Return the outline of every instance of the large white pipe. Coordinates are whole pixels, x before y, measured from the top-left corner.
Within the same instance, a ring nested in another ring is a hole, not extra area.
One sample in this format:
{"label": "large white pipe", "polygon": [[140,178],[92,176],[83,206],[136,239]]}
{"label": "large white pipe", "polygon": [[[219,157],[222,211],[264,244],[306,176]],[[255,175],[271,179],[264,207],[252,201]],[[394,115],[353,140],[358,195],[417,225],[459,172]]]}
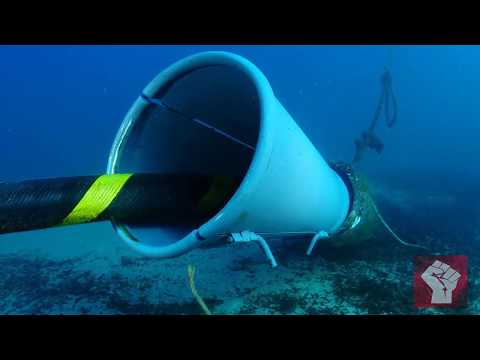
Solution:
{"label": "large white pipe", "polygon": [[349,193],[345,184],[337,173],[326,162],[275,96],[267,79],[256,66],[241,56],[225,52],[204,52],[178,61],[163,71],[145,88],[124,119],[113,144],[108,163],[107,173],[130,172],[164,172],[218,174],[243,177],[241,185],[225,206],[210,220],[194,228],[174,226],[170,227],[136,227],[113,223],[115,228],[128,245],[142,254],[164,258],[180,255],[199,246],[222,243],[228,234],[247,230],[260,234],[269,234],[279,237],[289,234],[315,234],[320,232],[335,233],[345,221],[350,206]]}

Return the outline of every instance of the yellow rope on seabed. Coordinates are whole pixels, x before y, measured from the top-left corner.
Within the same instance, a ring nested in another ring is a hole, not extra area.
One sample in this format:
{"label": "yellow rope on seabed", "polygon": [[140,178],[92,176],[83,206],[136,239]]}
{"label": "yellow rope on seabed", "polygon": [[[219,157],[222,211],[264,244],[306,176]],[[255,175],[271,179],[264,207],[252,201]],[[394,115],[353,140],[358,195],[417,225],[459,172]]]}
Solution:
{"label": "yellow rope on seabed", "polygon": [[188,265],[188,270],[189,284],[193,295],[195,299],[201,307],[205,314],[210,315],[211,315],[211,313],[207,306],[200,295],[198,293],[196,289],[194,281],[195,271],[195,267],[191,264]]}

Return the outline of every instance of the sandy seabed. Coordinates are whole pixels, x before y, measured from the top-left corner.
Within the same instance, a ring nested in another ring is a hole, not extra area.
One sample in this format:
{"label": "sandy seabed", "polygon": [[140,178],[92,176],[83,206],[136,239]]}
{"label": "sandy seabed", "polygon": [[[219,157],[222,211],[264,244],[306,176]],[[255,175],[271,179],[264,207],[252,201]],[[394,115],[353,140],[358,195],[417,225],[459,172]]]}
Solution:
{"label": "sandy seabed", "polygon": [[278,241],[271,245],[280,266],[272,269],[256,245],[250,244],[232,245],[206,250],[196,250],[179,258],[164,260],[146,258],[134,253],[120,241],[108,223],[92,224],[2,236],[0,247],[0,314],[203,314],[193,297],[188,284],[187,266],[192,263],[196,268],[195,286],[213,314],[286,314],[290,315],[353,314],[480,314],[480,260],[475,249],[467,247],[452,247],[453,234],[442,235],[441,228],[433,227],[439,231],[434,234],[421,224],[416,226],[402,210],[408,208],[404,203],[414,201],[396,191],[394,197],[389,195],[390,207],[398,210],[394,227],[406,233],[404,229],[415,229],[419,235],[409,234],[421,243],[431,245],[443,255],[462,254],[469,256],[469,301],[467,307],[455,309],[416,309],[413,304],[413,256],[419,254],[417,250],[404,247],[387,235],[375,245],[339,250],[319,246],[310,258],[305,255],[309,239]]}

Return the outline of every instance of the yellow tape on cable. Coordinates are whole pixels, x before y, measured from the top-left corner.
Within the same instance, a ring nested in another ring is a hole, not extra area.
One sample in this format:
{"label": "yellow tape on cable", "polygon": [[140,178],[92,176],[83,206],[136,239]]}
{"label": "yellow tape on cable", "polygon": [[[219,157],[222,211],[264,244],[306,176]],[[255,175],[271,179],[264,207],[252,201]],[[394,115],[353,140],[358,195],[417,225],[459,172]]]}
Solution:
{"label": "yellow tape on cable", "polygon": [[68,225],[84,223],[94,220],[98,216],[110,205],[132,174],[114,174],[112,175],[103,175],[96,179],[94,183],[90,187],[79,202],[66,218],[63,220],[62,225]]}

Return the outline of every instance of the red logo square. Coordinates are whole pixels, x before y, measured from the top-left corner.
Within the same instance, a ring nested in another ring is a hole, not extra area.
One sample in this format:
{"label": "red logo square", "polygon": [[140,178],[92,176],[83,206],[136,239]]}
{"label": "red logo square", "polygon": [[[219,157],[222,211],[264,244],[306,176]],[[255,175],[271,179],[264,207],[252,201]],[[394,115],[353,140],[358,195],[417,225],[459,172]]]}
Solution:
{"label": "red logo square", "polygon": [[417,308],[436,307],[462,307],[467,305],[468,289],[468,264],[467,257],[462,255],[454,256],[416,256],[414,259],[414,277],[413,281],[414,297],[414,302]]}

